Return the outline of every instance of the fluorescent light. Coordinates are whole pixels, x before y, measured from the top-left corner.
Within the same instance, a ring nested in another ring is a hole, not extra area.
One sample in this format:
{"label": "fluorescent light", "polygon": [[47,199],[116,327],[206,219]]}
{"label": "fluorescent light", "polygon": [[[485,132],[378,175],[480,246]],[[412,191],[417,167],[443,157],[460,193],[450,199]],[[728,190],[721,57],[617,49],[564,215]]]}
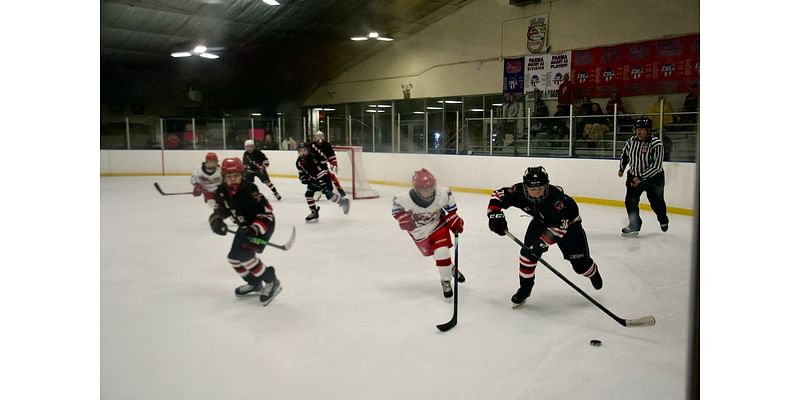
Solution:
{"label": "fluorescent light", "polygon": [[381,110],[368,109],[366,110],[365,111],[365,112],[374,113],[385,113],[385,111]]}
{"label": "fluorescent light", "polygon": [[442,110],[442,107],[434,107],[428,106],[430,107],[425,107],[429,110]]}
{"label": "fluorescent light", "polygon": [[368,37],[365,37],[362,36],[358,37],[351,37],[351,40],[356,41],[364,41],[368,40]]}
{"label": "fluorescent light", "polygon": [[498,107],[502,107],[504,105],[501,103],[493,103],[492,106]]}
{"label": "fluorescent light", "polygon": [[202,53],[198,55],[204,58],[211,59],[215,59],[219,58],[219,56],[211,53]]}
{"label": "fluorescent light", "polygon": [[425,112],[420,111],[417,111],[413,112],[413,114],[425,114]]}
{"label": "fluorescent light", "polygon": [[369,38],[378,38],[379,36],[380,35],[376,32],[370,32],[368,35]]}
{"label": "fluorescent light", "polygon": [[393,38],[385,37],[377,37],[376,39],[380,41],[391,41],[395,40]]}
{"label": "fluorescent light", "polygon": [[173,57],[178,58],[183,57],[187,57],[191,56],[191,53],[189,52],[175,52],[170,55]]}
{"label": "fluorescent light", "polygon": [[252,116],[260,116],[263,114],[259,113],[251,113]]}
{"label": "fluorescent light", "polygon": [[462,102],[460,101],[450,100],[447,100],[443,101],[437,101],[437,103],[456,104],[461,104]]}
{"label": "fluorescent light", "polygon": [[481,109],[475,108],[474,109],[470,109],[467,111],[474,112],[482,112],[485,110]]}
{"label": "fluorescent light", "polygon": [[193,52],[196,54],[204,53],[207,49],[207,47],[202,45],[199,45],[194,48]]}
{"label": "fluorescent light", "polygon": [[269,5],[276,6],[281,5],[275,0],[263,0],[263,2]]}
{"label": "fluorescent light", "polygon": [[325,111],[334,111],[337,109],[333,108],[323,108],[320,110]]}
{"label": "fluorescent light", "polygon": [[377,106],[377,107],[382,108],[391,108],[391,105],[388,105],[380,104],[378,105]]}

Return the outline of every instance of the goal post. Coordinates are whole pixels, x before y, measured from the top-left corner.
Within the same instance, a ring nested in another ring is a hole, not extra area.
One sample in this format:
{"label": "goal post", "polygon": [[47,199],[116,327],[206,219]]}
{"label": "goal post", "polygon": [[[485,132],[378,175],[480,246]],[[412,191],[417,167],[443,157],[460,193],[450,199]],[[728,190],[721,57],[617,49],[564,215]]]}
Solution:
{"label": "goal post", "polygon": [[336,153],[338,164],[338,172],[335,174],[344,189],[354,199],[370,199],[379,197],[379,193],[372,188],[367,180],[362,157],[362,146],[333,146]]}

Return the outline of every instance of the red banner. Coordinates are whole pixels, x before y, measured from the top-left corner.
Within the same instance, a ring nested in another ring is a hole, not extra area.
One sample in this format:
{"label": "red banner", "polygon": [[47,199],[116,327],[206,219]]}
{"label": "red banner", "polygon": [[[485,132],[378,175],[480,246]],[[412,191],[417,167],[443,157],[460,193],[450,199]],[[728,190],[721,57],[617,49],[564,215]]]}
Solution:
{"label": "red banner", "polygon": [[612,90],[617,90],[621,96],[630,96],[687,92],[690,85],[699,81],[699,67],[700,47],[699,34],[673,38],[573,51],[571,73],[575,86],[574,94],[577,100],[584,96],[595,97],[609,97]]}

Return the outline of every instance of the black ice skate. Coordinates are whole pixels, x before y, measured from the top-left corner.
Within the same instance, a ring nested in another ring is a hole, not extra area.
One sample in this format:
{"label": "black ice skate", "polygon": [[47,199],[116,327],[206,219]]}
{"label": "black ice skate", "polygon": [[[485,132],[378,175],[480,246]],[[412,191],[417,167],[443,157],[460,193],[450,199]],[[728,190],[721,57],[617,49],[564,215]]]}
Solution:
{"label": "black ice skate", "polygon": [[453,292],[452,288],[451,283],[448,279],[447,281],[441,281],[441,284],[443,292],[443,296],[446,298],[450,298],[453,296]]}
{"label": "black ice skate", "polygon": [[668,228],[668,223],[662,223],[661,225],[660,223],[660,227],[662,231],[663,232],[667,232]]}
{"label": "black ice skate", "polygon": [[316,206],[315,207],[311,212],[305,219],[306,223],[311,223],[318,222],[319,218],[319,208],[320,207]]}
{"label": "black ice skate", "polygon": [[266,306],[281,292],[282,288],[280,281],[276,278],[271,282],[265,283],[261,291],[259,299],[262,305],[262,306]]}
{"label": "black ice skate", "polygon": [[235,289],[235,296],[240,297],[245,296],[261,290],[262,288],[262,284],[263,283],[259,282],[255,285],[248,283],[240,286]]}
{"label": "black ice skate", "polygon": [[526,303],[526,299],[530,296],[532,289],[534,285],[534,278],[526,278],[520,277],[520,287],[517,291],[512,297],[511,300],[513,304],[512,306],[513,310],[522,306]]}
{"label": "black ice skate", "polygon": [[602,278],[598,269],[595,273],[595,274],[589,277],[590,280],[594,289],[599,290],[602,288],[603,284]]}
{"label": "black ice skate", "polygon": [[345,197],[341,197],[340,201],[340,205],[342,208],[345,215],[349,213],[350,205],[350,201],[349,199]]}
{"label": "black ice skate", "polygon": [[634,228],[630,226],[625,226],[627,227],[622,228],[622,236],[627,237],[633,237],[638,235],[639,233],[639,228]]}

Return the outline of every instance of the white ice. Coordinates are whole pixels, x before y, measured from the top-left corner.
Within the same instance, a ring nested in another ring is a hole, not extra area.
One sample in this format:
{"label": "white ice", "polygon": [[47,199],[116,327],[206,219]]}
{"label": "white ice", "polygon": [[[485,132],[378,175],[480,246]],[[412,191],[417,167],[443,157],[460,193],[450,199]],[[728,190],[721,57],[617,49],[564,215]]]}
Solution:
{"label": "white ice", "polygon": [[[622,208],[579,204],[591,251],[604,279],[604,289],[595,292],[587,278],[576,275],[554,247],[543,258],[612,312],[626,319],[654,314],[657,325],[643,328],[623,328],[543,266],[538,266],[536,284],[527,306],[513,311],[510,300],[518,285],[518,245],[489,231],[485,214],[488,195],[454,193],[466,229],[460,238],[458,261],[467,281],[459,286],[458,325],[448,333],[439,332],[435,326],[451,319],[453,304],[444,300],[432,258],[424,258],[390,215],[392,195],[404,188],[375,185],[381,198],[354,201],[348,216],[337,205],[322,200],[319,224],[304,224],[308,209],[301,184],[295,179],[273,179],[284,199],[277,203],[264,185],[257,184],[273,205],[277,220],[273,242],[285,241],[294,225],[298,231],[295,245],[287,253],[270,247],[260,257],[268,265],[273,265],[285,289],[268,307],[262,307],[256,297],[235,298],[232,290],[243,282],[226,262],[232,236],[217,236],[208,228],[209,207],[190,195],[161,196],[152,185],[158,181],[166,191],[191,191],[188,177],[101,177],[101,366],[101,398],[118,400],[235,399],[682,399],[687,394],[693,218],[672,214],[669,232],[661,233],[652,212],[643,210],[644,228],[639,238],[622,238],[619,233],[627,218]],[[514,208],[506,212],[511,230],[521,237],[529,220]],[[589,346],[590,339],[602,339],[602,347]],[[499,188],[516,182],[496,182]]]}

